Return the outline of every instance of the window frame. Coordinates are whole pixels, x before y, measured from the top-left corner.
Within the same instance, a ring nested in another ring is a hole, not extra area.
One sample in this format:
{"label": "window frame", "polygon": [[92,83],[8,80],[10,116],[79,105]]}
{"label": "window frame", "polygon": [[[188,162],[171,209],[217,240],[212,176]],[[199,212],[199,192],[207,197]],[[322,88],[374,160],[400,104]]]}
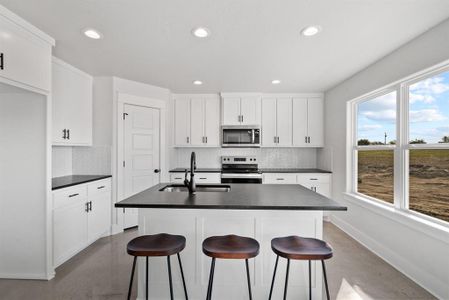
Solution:
{"label": "window frame", "polygon": [[[424,221],[440,225],[449,228],[449,222],[409,209],[409,150],[424,150],[449,149],[449,144],[438,143],[428,144],[409,144],[409,89],[411,85],[426,79],[449,71],[449,60],[442,63],[421,71],[368,93],[348,101],[347,106],[347,155],[346,194],[351,195],[358,199],[362,199],[375,204],[379,207],[390,210],[396,210],[403,214],[409,215]],[[392,92],[396,91],[396,145],[380,145],[358,146],[358,104],[369,101]],[[387,202],[358,192],[358,167],[357,152],[360,150],[368,151],[373,150],[394,150],[394,165],[393,169],[394,183],[394,200],[393,204]]]}

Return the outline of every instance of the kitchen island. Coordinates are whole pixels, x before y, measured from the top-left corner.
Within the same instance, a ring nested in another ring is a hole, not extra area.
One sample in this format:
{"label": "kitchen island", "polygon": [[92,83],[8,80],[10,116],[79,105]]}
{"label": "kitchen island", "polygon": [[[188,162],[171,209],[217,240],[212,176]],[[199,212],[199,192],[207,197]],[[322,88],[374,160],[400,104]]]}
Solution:
{"label": "kitchen island", "polygon": [[[162,183],[117,203],[115,207],[126,208],[139,208],[139,235],[162,233],[163,232],[184,235],[187,240],[187,246],[181,254],[190,299],[204,299],[206,294],[210,264],[210,258],[202,254],[202,241],[209,236],[216,235],[236,234],[255,238],[260,244],[260,254],[254,259],[250,260],[250,269],[254,299],[267,299],[269,291],[276,256],[271,250],[270,242],[273,237],[296,235],[321,239],[323,234],[323,210],[343,211],[347,209],[336,202],[299,185],[243,184],[229,184],[223,191],[203,192],[198,191],[194,196],[185,191],[175,192],[173,188],[164,188],[172,184]],[[213,299],[248,299],[244,261],[239,260],[217,260],[214,281]],[[151,258],[150,263],[150,299],[169,299],[167,267],[165,258]],[[308,275],[307,262],[291,261],[289,282],[289,299],[308,299]],[[314,299],[322,299],[322,272],[319,264],[312,263],[312,282]],[[272,299],[281,299],[285,277],[286,261],[281,258]],[[175,298],[183,298],[182,283],[178,265],[173,261],[172,265],[174,278]],[[139,261],[138,290],[139,300],[144,298],[144,259]]]}

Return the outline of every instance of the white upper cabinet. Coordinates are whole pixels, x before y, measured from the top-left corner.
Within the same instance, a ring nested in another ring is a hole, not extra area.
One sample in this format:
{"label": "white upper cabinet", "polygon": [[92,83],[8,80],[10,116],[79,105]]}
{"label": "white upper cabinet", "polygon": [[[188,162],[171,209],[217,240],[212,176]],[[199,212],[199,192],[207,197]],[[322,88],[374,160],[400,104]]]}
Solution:
{"label": "white upper cabinet", "polygon": [[52,65],[52,92],[53,114],[53,145],[84,146],[92,145],[92,93],[93,77],[56,58],[53,58]]}
{"label": "white upper cabinet", "polygon": [[174,99],[174,124],[175,130],[174,134],[175,138],[175,145],[180,146],[190,146],[190,100],[186,99]]}
{"label": "white upper cabinet", "polygon": [[292,147],[292,98],[264,98],[262,101],[262,146],[271,147],[279,146],[286,147]]}
{"label": "white upper cabinet", "polygon": [[0,77],[13,82],[17,84],[39,89],[46,92],[50,92],[51,80],[51,52],[54,45],[54,40],[48,36],[6,9],[0,6]]}
{"label": "white upper cabinet", "polygon": [[257,95],[230,95],[222,94],[222,125],[261,125],[261,97]]}
{"label": "white upper cabinet", "polygon": [[218,147],[220,144],[219,138],[220,110],[219,99],[217,96],[197,95],[184,95],[176,97],[174,103],[175,107],[174,124],[175,146],[178,147]]}
{"label": "white upper cabinet", "polygon": [[323,116],[324,112],[323,102],[322,98],[314,97],[316,98],[293,98],[293,146],[298,147],[323,147],[324,143],[324,128],[323,124],[324,120]]}

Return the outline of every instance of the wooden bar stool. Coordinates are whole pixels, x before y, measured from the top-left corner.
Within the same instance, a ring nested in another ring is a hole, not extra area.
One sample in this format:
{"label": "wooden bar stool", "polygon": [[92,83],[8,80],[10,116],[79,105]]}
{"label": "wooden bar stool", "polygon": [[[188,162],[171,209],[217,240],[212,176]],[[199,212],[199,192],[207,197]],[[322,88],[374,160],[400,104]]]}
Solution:
{"label": "wooden bar stool", "polygon": [[130,299],[137,257],[146,257],[146,299],[148,299],[148,257],[155,257],[166,256],[167,258],[170,293],[170,298],[174,300],[170,256],[176,254],[178,259],[184,290],[186,300],[188,300],[188,296],[183,271],[180,255],[179,253],[185,248],[186,240],[184,236],[162,233],[160,234],[139,236],[130,241],[127,246],[127,254],[134,256],[132,270],[127,299]]}
{"label": "wooden bar stool", "polygon": [[322,264],[325,285],[327,298],[329,300],[330,298],[327,280],[326,270],[324,260],[331,258],[333,255],[333,251],[330,245],[324,241],[312,238],[306,238],[295,236],[287,236],[289,237],[272,238],[271,245],[272,249],[276,255],[277,254],[269,297],[271,299],[279,257],[280,256],[287,259],[287,266],[283,300],[285,300],[287,296],[287,291],[289,271],[290,261],[291,259],[296,260],[308,260],[309,280],[309,299],[312,299],[311,276],[311,260],[321,260]]}
{"label": "wooden bar stool", "polygon": [[250,276],[249,272],[248,259],[255,257],[258,255],[260,247],[258,242],[254,239],[235,235],[227,235],[225,236],[213,236],[204,240],[202,246],[204,254],[212,258],[207,295],[207,300],[210,300],[212,296],[212,291],[215,263],[216,258],[225,259],[245,259],[249,297],[250,300],[252,299]]}

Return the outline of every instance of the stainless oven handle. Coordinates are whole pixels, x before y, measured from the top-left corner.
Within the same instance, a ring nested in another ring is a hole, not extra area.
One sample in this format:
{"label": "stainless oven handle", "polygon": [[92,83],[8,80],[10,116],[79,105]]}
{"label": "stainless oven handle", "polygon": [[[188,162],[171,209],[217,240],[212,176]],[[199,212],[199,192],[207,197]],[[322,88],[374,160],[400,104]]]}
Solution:
{"label": "stainless oven handle", "polygon": [[250,131],[252,132],[251,137],[251,144],[255,144],[255,130],[253,129]]}
{"label": "stainless oven handle", "polygon": [[222,173],[221,176],[221,178],[247,178],[262,179],[262,174],[254,174],[236,173]]}

